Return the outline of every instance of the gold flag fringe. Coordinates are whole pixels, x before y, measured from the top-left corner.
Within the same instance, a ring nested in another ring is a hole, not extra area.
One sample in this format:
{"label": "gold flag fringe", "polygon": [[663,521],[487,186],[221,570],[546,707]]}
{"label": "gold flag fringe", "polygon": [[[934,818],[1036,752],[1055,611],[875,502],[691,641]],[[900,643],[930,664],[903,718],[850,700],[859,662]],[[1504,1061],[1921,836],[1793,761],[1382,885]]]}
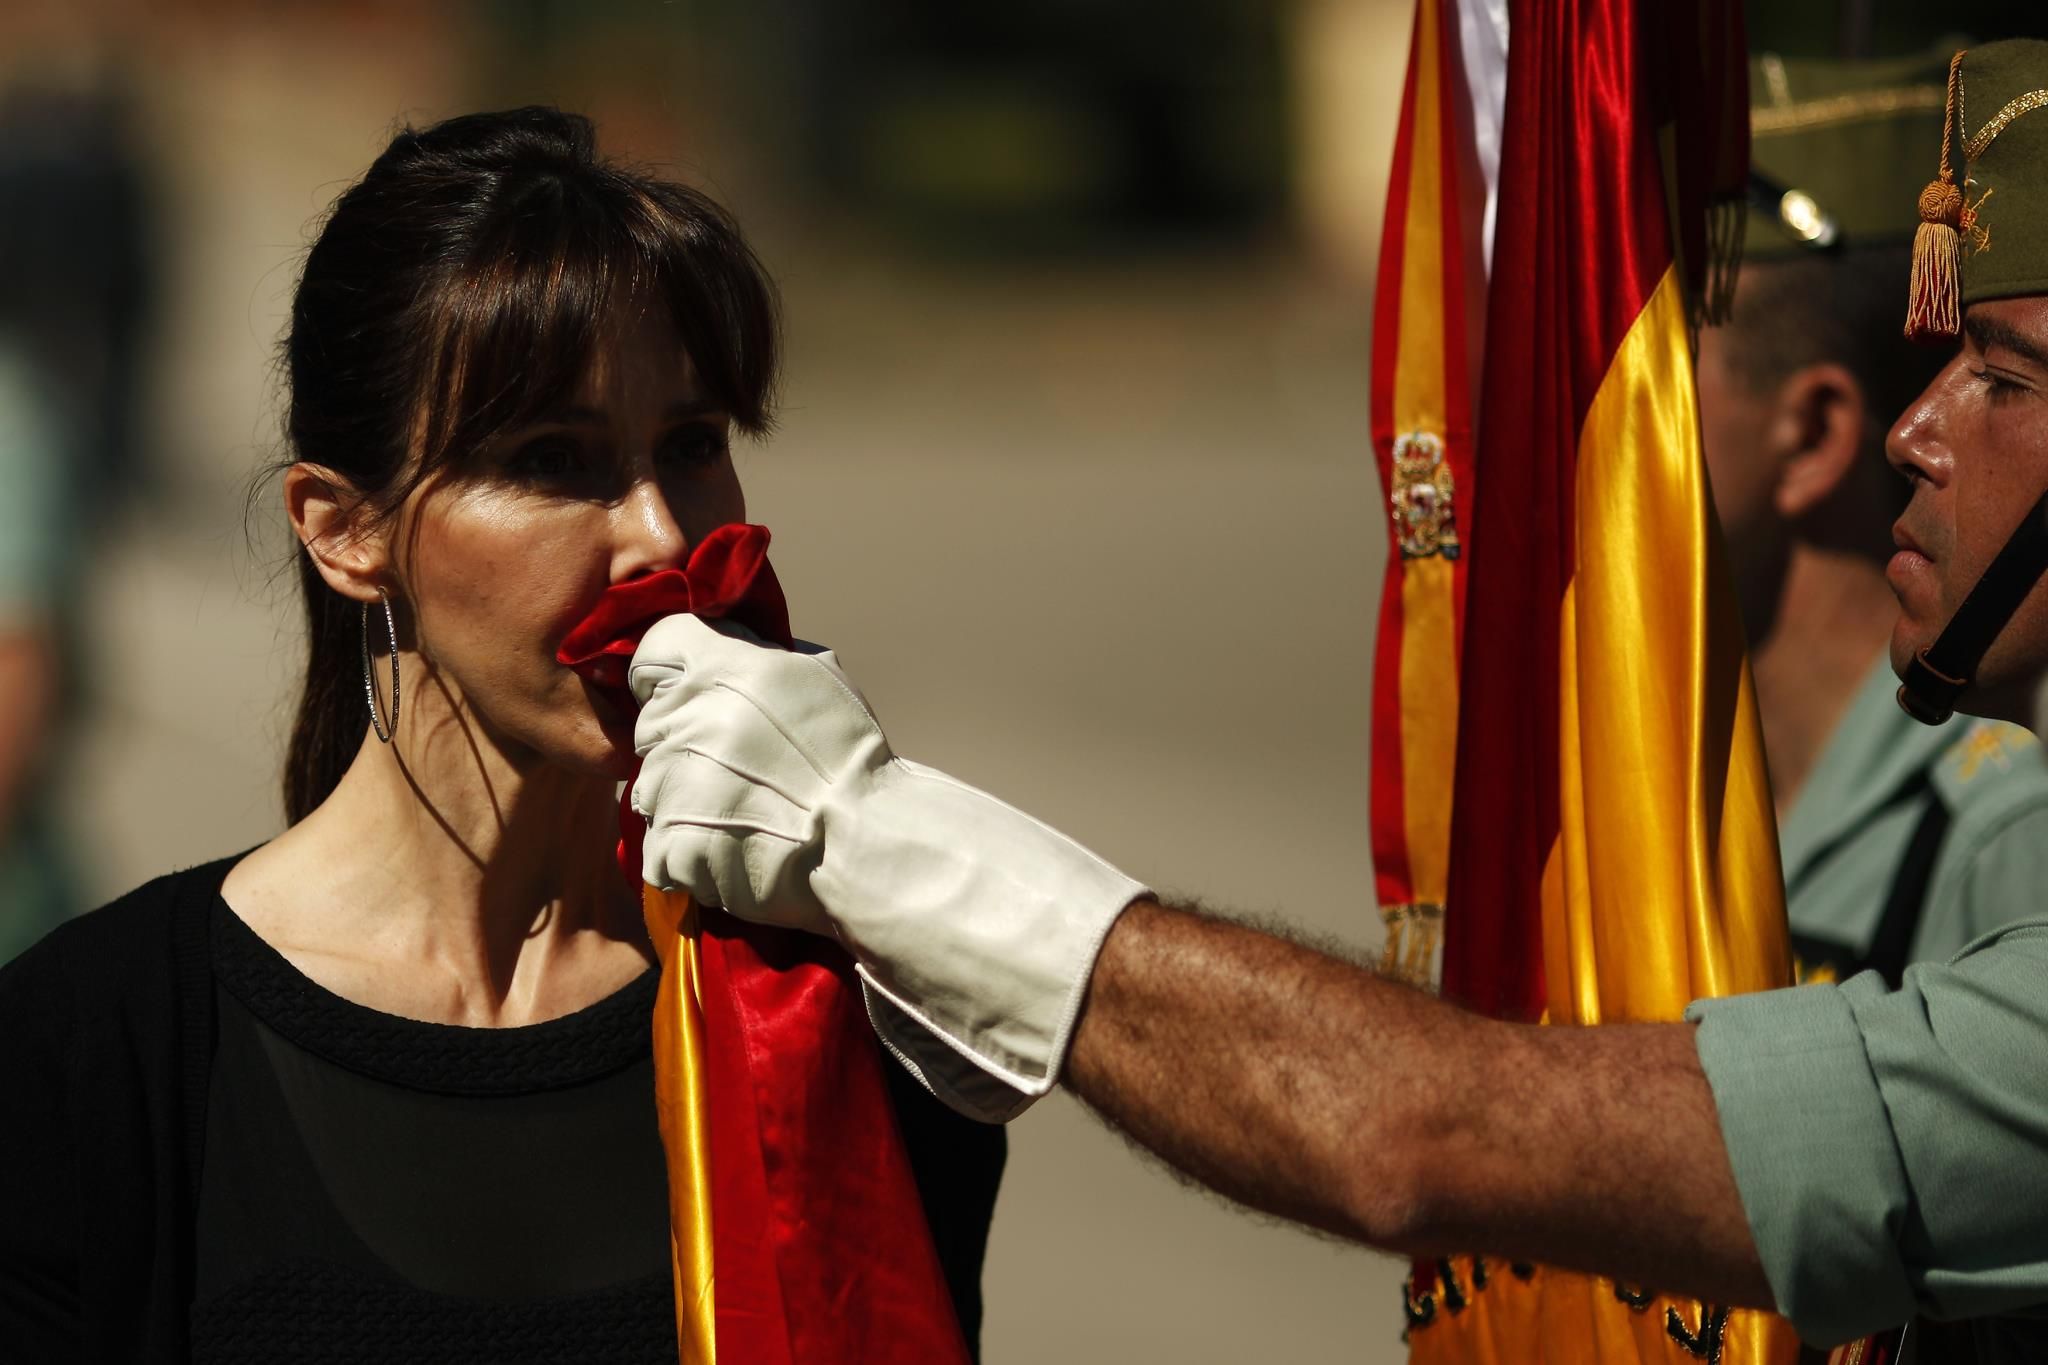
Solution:
{"label": "gold flag fringe", "polygon": [[1731,316],[1737,280],[1744,248],[1748,214],[1746,197],[1738,195],[1714,200],[1707,207],[1707,239],[1705,280],[1699,305],[1699,322],[1712,326],[1724,325]]}

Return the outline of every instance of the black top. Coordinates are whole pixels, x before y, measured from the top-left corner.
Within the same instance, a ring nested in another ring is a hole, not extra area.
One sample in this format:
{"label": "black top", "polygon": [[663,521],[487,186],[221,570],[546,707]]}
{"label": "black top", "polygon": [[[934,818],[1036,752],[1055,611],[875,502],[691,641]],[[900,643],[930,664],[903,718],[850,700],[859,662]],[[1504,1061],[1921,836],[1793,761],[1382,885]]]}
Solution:
{"label": "black top", "polygon": [[[159,1362],[255,1360],[632,1361],[675,1358],[662,1164],[651,1099],[651,974],[574,1016],[526,1028],[483,1031],[405,1021],[351,1004],[306,979],[235,918],[218,896],[230,859],[160,879],[62,928],[0,971],[0,1239],[0,1337],[7,1359]],[[978,1340],[980,1264],[1004,1151],[1003,1132],[954,1116],[891,1065],[884,1070],[935,1241],[969,1343]]]}
{"label": "black top", "polygon": [[217,901],[212,923],[218,1027],[199,1194],[192,1356],[199,1363],[306,1358],[306,1320],[348,1323],[347,1358],[386,1361],[550,1359],[675,1362],[676,1350],[664,1163],[653,1099],[651,1019],[656,972],[574,1015],[528,1028],[476,1029],[417,1022],[365,1009],[314,984]]}

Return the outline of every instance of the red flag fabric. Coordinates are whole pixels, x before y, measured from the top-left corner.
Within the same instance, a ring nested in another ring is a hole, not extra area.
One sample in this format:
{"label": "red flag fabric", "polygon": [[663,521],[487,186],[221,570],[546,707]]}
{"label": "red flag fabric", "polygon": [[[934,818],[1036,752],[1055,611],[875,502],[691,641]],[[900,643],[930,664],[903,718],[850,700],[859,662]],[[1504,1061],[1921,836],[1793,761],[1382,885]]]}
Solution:
{"label": "red flag fabric", "polygon": [[[682,1079],[699,1087],[709,1155],[708,1208],[689,1211],[710,1220],[715,1353],[741,1365],[965,1365],[968,1355],[880,1070],[883,1064],[846,954],[821,940],[742,922],[716,909],[700,909],[698,996],[703,1025],[702,1076]],[[695,547],[685,566],[613,586],[562,640],[557,659],[599,686],[624,687],[626,667],[646,630],[663,617],[682,612],[733,620],[780,647],[793,645],[785,600],[766,555],[770,533],[759,525],[718,527]],[[645,821],[621,798],[620,864],[638,888]],[[690,1157],[670,1148],[671,1185],[705,1187],[678,1170]],[[675,1229],[677,1247],[689,1245],[686,1229]]]}
{"label": "red flag fabric", "polygon": [[[1739,620],[1708,498],[1691,362],[1690,327],[1713,312],[1725,280],[1747,111],[1736,0],[1511,0],[1506,96],[1471,522],[1441,990],[1492,1016],[1559,1026],[1677,1018],[1692,999],[1786,984],[1789,967],[1773,809]],[[1765,1315],[1670,1298],[1649,1287],[1460,1255],[1418,1268],[1407,1293],[1412,1363],[1630,1365],[1703,1359],[1746,1365],[1792,1361],[1798,1345],[1787,1324]]]}
{"label": "red flag fabric", "polygon": [[1372,843],[1378,905],[1386,933],[1381,972],[1419,985],[1432,985],[1446,894],[1466,576],[1464,541],[1475,484],[1474,391],[1485,277],[1480,229],[1485,194],[1454,0],[1418,0],[1390,180],[1374,310],[1370,420],[1374,450],[1391,517],[1374,664],[1372,754]]}
{"label": "red flag fabric", "polygon": [[684,568],[664,570],[609,587],[586,617],[569,630],[558,647],[557,661],[600,685],[618,687],[626,685],[625,669],[647,629],[665,616],[686,612],[710,619],[729,618],[764,639],[788,647],[792,642],[786,600],[766,555],[771,533],[760,525],[733,523],[715,528],[694,547]]}
{"label": "red flag fabric", "polygon": [[[785,596],[767,558],[769,529],[755,524],[733,523],[715,528],[694,547],[683,568],[665,570],[608,587],[588,614],[565,634],[557,649],[556,660],[597,686],[626,695],[628,666],[647,630],[666,616],[687,613],[710,619],[730,619],[766,641],[788,649],[793,643]],[[623,875],[636,888],[640,885],[645,822],[630,808],[631,781],[620,793],[620,839],[615,852]]]}

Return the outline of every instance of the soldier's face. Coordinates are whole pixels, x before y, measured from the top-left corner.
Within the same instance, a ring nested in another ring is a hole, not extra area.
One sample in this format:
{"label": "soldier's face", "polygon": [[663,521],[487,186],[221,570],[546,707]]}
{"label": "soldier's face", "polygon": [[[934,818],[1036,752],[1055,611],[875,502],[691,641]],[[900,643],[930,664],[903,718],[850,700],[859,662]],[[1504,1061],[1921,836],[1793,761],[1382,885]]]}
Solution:
{"label": "soldier's face", "polygon": [[[1898,549],[1886,571],[1901,608],[1890,646],[1893,669],[1901,671],[1919,649],[1931,643],[2048,484],[2048,297],[1979,302],[1967,310],[1960,350],[1894,425],[1886,442],[1887,458],[1912,484],[1911,501],[1893,530]],[[1979,665],[1976,682],[1960,703],[1969,712],[2010,716],[2048,662],[2048,578],[2035,587]]]}

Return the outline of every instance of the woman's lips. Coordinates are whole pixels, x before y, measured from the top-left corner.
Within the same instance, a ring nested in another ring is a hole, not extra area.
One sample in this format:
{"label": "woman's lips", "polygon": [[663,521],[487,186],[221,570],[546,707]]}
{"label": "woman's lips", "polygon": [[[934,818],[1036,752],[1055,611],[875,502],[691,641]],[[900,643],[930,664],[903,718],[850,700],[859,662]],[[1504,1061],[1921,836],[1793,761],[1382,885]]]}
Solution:
{"label": "woman's lips", "polygon": [[586,675],[585,679],[593,708],[601,725],[608,731],[628,733],[637,722],[638,706],[630,690],[624,685],[608,685]]}
{"label": "woman's lips", "polygon": [[624,692],[628,691],[628,677],[629,659],[616,654],[603,654],[576,665],[575,671],[595,686],[603,689]]}
{"label": "woman's lips", "polygon": [[638,706],[628,684],[629,656],[607,654],[580,661],[572,669],[584,682],[602,723],[610,730],[632,725],[637,718]]}

